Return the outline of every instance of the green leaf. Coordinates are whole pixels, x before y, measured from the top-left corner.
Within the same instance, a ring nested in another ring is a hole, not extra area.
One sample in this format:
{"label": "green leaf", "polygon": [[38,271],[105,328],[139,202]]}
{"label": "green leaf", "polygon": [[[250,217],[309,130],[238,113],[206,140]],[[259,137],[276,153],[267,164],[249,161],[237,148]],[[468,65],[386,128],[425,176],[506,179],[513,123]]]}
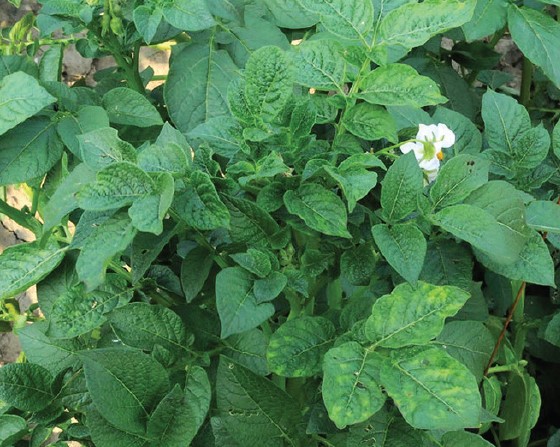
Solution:
{"label": "green leaf", "polygon": [[128,432],[142,435],[145,431],[145,424],[152,409],[168,390],[169,384],[167,373],[159,363],[146,354],[138,350],[123,348],[106,348],[79,352],[79,356],[83,362],[87,386],[89,392],[97,410],[115,427]]}
{"label": "green leaf", "polygon": [[50,372],[46,369],[38,365],[30,363],[14,363],[4,365],[0,370],[0,399],[6,403],[20,410],[27,411],[38,411],[43,409],[49,405],[55,397],[51,390],[53,378]]}
{"label": "green leaf", "polygon": [[284,195],[284,202],[289,212],[302,218],[309,227],[324,234],[346,238],[351,238],[347,230],[347,215],[345,207],[340,198],[332,192],[317,184],[304,184],[296,191],[287,191]]}
{"label": "green leaf", "polygon": [[438,85],[431,79],[427,77],[419,75],[417,71],[409,65],[401,64],[390,64],[385,66],[379,67],[367,74],[360,82],[360,92],[357,96],[372,104],[377,104],[391,106],[405,106],[407,105],[420,108],[429,105],[434,105],[447,102],[447,99],[440,94]]}
{"label": "green leaf", "polygon": [[161,173],[154,179],[155,189],[152,194],[140,198],[134,201],[128,212],[134,227],[140,231],[152,233],[158,235],[163,232],[163,220],[167,214],[167,212],[173,201],[174,191],[174,180],[170,173]]}
{"label": "green leaf", "polygon": [[253,292],[258,303],[274,300],[284,289],[288,282],[286,275],[280,272],[274,271],[265,278],[256,280],[254,284]]}
{"label": "green leaf", "polygon": [[143,303],[130,303],[110,313],[109,320],[112,328],[123,343],[132,347],[150,351],[154,350],[155,344],[160,345],[169,350],[180,353],[192,343],[187,333],[184,324],[178,315],[171,310],[162,306]]}
{"label": "green leaf", "polygon": [[208,144],[216,154],[229,158],[231,158],[238,152],[244,150],[244,144],[242,132],[242,128],[237,120],[230,116],[220,116],[208,119],[209,120],[200,124],[190,131],[188,135],[193,144],[199,145],[204,142]]}
{"label": "green leaf", "polygon": [[132,17],[136,28],[146,43],[150,44],[156,35],[159,27],[163,18],[163,12],[161,8],[155,5],[142,4],[134,8]]}
{"label": "green leaf", "polygon": [[474,433],[463,431],[457,431],[455,432],[449,432],[444,435],[442,439],[443,447],[491,447],[494,445],[482,438],[481,436]]}
{"label": "green leaf", "polygon": [[0,185],[6,185],[24,182],[34,178],[42,176],[50,170],[60,158],[63,150],[63,146],[56,132],[56,123],[42,117],[36,117],[30,119],[4,135],[0,140]]}
{"label": "green leaf", "polygon": [[95,181],[95,172],[90,169],[86,164],[80,162],[72,171],[69,175],[65,177],[51,196],[46,204],[42,209],[42,215],[44,222],[43,231],[47,232],[56,226],[61,224],[62,219],[72,211],[78,207],[78,203],[75,194],[85,185]]}
{"label": "green leaf", "polygon": [[321,317],[305,316],[290,320],[281,325],[271,336],[267,352],[268,365],[271,371],[281,376],[288,377],[310,377],[320,372],[323,357],[334,341],[335,329],[331,321]]}
{"label": "green leaf", "polygon": [[82,284],[72,284],[53,301],[48,312],[49,320],[49,329],[47,333],[51,339],[70,339],[87,333],[108,321],[105,315],[116,307],[130,301],[133,292],[125,281],[113,279],[104,283],[97,289],[89,293],[85,292]]}
{"label": "green leaf", "polygon": [[407,281],[415,285],[423,266],[427,248],[427,244],[423,234],[415,225],[405,224],[398,224],[391,226],[380,224],[375,226],[371,229],[375,242],[388,263]]}
{"label": "green leaf", "polygon": [[[374,188],[377,183],[377,173],[368,171],[366,168],[372,166],[372,162],[375,163],[380,160],[371,154],[356,154],[345,160],[336,168],[326,165],[323,168],[338,184],[342,190],[348,203],[348,211],[352,212],[356,206],[358,201],[363,198]],[[373,165],[379,167],[381,165]]]}
{"label": "green leaf", "polygon": [[231,267],[221,270],[216,277],[216,305],[221,323],[221,337],[226,338],[231,335],[241,333],[247,330],[253,329],[265,321],[274,314],[274,306],[269,303],[258,303],[253,292],[253,281],[250,273],[239,267]]}
{"label": "green leaf", "polygon": [[385,108],[365,102],[349,107],[346,111],[343,123],[346,128],[353,134],[366,140],[378,140],[384,138],[392,142],[397,142],[398,140],[396,125],[395,121]]}
{"label": "green leaf", "polygon": [[189,367],[185,392],[177,385],[165,396],[151,415],[147,428],[147,435],[161,445],[172,447],[181,447],[191,442],[204,420],[209,408],[211,395],[211,389],[206,372],[198,366]]}
{"label": "green leaf", "polygon": [[254,246],[258,246],[264,244],[271,237],[279,231],[280,227],[270,215],[260,207],[251,201],[237,197],[222,195],[223,200],[229,210],[230,216],[230,236],[234,242],[245,243],[250,243]]}
{"label": "green leaf", "polygon": [[29,362],[36,364],[45,368],[54,375],[67,368],[74,365],[77,360],[74,354],[78,349],[78,345],[75,341],[53,340],[45,334],[47,327],[47,322],[28,325],[18,331],[18,337],[25,355]]}
{"label": "green leaf", "polygon": [[507,278],[535,284],[545,285],[555,287],[554,263],[546,243],[538,232],[533,231],[519,254],[518,258],[515,262],[504,264],[496,262],[490,257],[484,254],[477,253],[478,259],[489,269]]}
{"label": "green leaf", "polygon": [[428,0],[420,3],[409,3],[392,10],[382,19],[377,31],[377,37],[374,47],[374,57],[377,62],[382,65],[399,60],[413,48],[423,45],[433,36],[462,25],[470,20],[473,14],[476,2],[471,0],[466,1],[458,0]]}
{"label": "green leaf", "polygon": [[513,153],[515,160],[515,167],[518,169],[533,169],[539,166],[546,157],[547,157],[551,142],[548,131],[540,124],[538,127],[532,128],[519,135],[513,143]]}
{"label": "green leaf", "polygon": [[233,260],[242,267],[252,273],[262,278],[266,277],[271,272],[271,264],[269,256],[264,252],[251,248],[250,247],[246,253],[239,253],[230,255]]}
{"label": "green leaf", "polygon": [[13,445],[27,434],[28,428],[25,419],[15,415],[7,414],[2,414],[0,417],[0,447],[9,447]]}
{"label": "green leaf", "polygon": [[97,447],[111,447],[119,445],[130,447],[149,447],[149,440],[142,434],[135,433],[125,428],[119,429],[112,425],[96,410],[92,409],[88,409],[87,414],[87,425],[90,431],[92,440]]}
{"label": "green leaf", "polygon": [[452,285],[463,289],[468,290],[472,282],[473,272],[473,262],[472,255],[466,247],[449,240],[433,240],[429,241],[423,269],[420,276],[420,280],[437,285]]}
{"label": "green leaf", "polygon": [[420,281],[415,289],[407,283],[400,284],[388,295],[384,295],[375,302],[371,314],[365,325],[365,336],[377,346],[392,348],[397,348],[412,345],[420,345],[425,344],[439,335],[443,328],[445,319],[456,314],[462,307],[469,297],[468,293],[456,287],[450,286],[435,286]]}
{"label": "green leaf", "polygon": [[208,8],[206,0],[169,0],[162,3],[162,10],[166,21],[176,28],[185,31],[201,31],[213,26],[215,22]]}
{"label": "green leaf", "polygon": [[230,216],[227,208],[221,200],[209,175],[201,171],[193,171],[190,178],[190,182],[186,186],[186,191],[177,197],[174,203],[174,208],[182,219],[189,225],[200,230],[212,230],[217,228],[229,226]]}
{"label": "green leaf", "polygon": [[332,90],[343,91],[343,87],[346,70],[346,63],[342,54],[343,48],[337,41],[328,39],[319,39],[317,40],[305,41],[295,47],[293,56],[293,62],[296,69],[295,82],[309,88],[328,91]]}
{"label": "green leaf", "polygon": [[461,154],[454,157],[446,163],[440,171],[435,182],[430,190],[430,197],[435,207],[443,207],[455,204],[463,200],[473,191],[488,182],[488,178],[489,162],[479,157],[465,154]]}
{"label": "green leaf", "polygon": [[544,336],[543,338],[550,343],[556,346],[560,347],[560,313],[556,313],[548,323],[545,329]]}
{"label": "green leaf", "polygon": [[501,408],[500,416],[505,422],[501,424],[499,432],[500,438],[506,440],[519,439],[519,445],[528,445],[531,429],[535,426],[539,416],[541,405],[541,398],[539,388],[534,378],[530,376],[525,371],[521,372],[515,371],[509,376],[508,383],[507,392]]}
{"label": "green leaf", "polygon": [[238,363],[249,369],[260,376],[264,376],[269,374],[266,357],[268,340],[262,331],[258,329],[254,329],[242,333],[233,335],[224,340],[226,347],[223,353]]}
{"label": "green leaf", "polygon": [[319,14],[321,22],[327,30],[343,38],[357,40],[365,41],[365,37],[371,29],[373,25],[373,7],[371,2],[362,0],[298,0],[301,6],[313,13]]}
{"label": "green leaf", "polygon": [[152,126],[163,125],[163,121],[157,110],[145,96],[131,89],[123,87],[119,87],[109,90],[103,97],[103,106],[106,110],[108,114],[110,122],[122,125],[129,125],[139,127],[148,127]]}
{"label": "green leaf", "polygon": [[434,223],[455,236],[466,241],[484,253],[492,257],[496,262],[505,263],[515,262],[525,242],[525,237],[513,229],[500,223],[489,212],[472,205],[462,204],[448,207],[440,211],[433,216]]}
{"label": "green leaf", "polygon": [[490,331],[485,327],[483,323],[475,321],[451,321],[446,323],[442,331],[433,343],[439,346],[443,349],[450,355],[455,358],[466,366],[476,378],[479,383],[482,379],[484,370],[489,360],[495,341]]}
{"label": "green leaf", "polygon": [[[345,278],[351,285],[368,285],[374,275],[377,260],[371,244],[362,244],[345,251],[340,258],[340,266],[341,276]],[[326,260],[321,252],[320,255],[321,267],[327,268]]]}
{"label": "green leaf", "polygon": [[416,347],[392,351],[391,359],[384,362],[380,372],[381,383],[395,403],[408,423],[418,429],[449,431],[478,426],[481,407],[481,400],[476,379],[465,366],[440,349],[432,347]]}
{"label": "green leaf", "polygon": [[171,118],[179,130],[186,133],[200,124],[218,116],[227,115],[229,111],[226,100],[228,86],[231,80],[239,77],[239,71],[225,50],[216,50],[213,45],[204,44],[192,44],[188,45],[177,45],[173,48],[168,76],[164,89],[164,98]]}
{"label": "green leaf", "polygon": [[19,71],[3,77],[0,81],[0,135],[1,135],[39,112],[45,107],[55,102],[57,99],[50,95],[44,88],[40,86],[37,80],[24,72]]}
{"label": "green leaf", "polygon": [[212,255],[205,247],[196,247],[186,255],[182,263],[180,276],[182,288],[187,302],[190,302],[197,297],[197,296],[202,289],[209,275],[211,269],[214,263]]}
{"label": "green leaf", "polygon": [[266,122],[272,122],[283,110],[292,96],[294,73],[290,58],[279,47],[267,46],[259,49],[253,53],[247,62],[245,69],[245,90],[247,105],[250,113],[254,116],[262,118]]}
{"label": "green leaf", "polygon": [[318,16],[308,11],[302,6],[299,4],[299,0],[264,0],[264,2],[274,17],[274,22],[279,27],[291,29],[296,29],[307,28],[316,24],[319,20]]}
{"label": "green leaf", "polygon": [[334,421],[338,428],[342,429],[349,425],[355,424],[366,420],[381,409],[385,401],[385,397],[375,379],[380,366],[377,354],[366,349],[356,342],[351,341],[331,349],[326,353],[323,365],[324,374],[322,387],[323,399],[330,418]]}
{"label": "green leaf", "polygon": [[189,169],[189,162],[184,150],[176,143],[171,142],[164,144],[153,144],[138,153],[138,166],[143,170],[147,172],[166,172],[171,174],[175,177],[180,177],[185,175]]}
{"label": "green leaf", "polygon": [[95,182],[81,189],[77,194],[78,203],[81,208],[92,211],[102,211],[120,208],[127,205],[131,205],[135,201],[153,193],[155,189],[154,181],[141,169],[129,162],[117,162],[107,166],[97,173]]}
{"label": "green leaf", "polygon": [[447,151],[457,154],[465,153],[470,154],[477,154],[481,151],[482,143],[482,135],[473,122],[464,115],[460,113],[438,105],[432,117],[434,123],[445,123],[454,133],[456,137],[456,141],[452,148]]}
{"label": "green leaf", "polygon": [[[226,357],[221,356],[218,368],[216,388],[217,392],[216,399],[222,422],[227,430],[234,439],[244,446],[261,445],[264,438],[273,446],[282,445],[281,438],[285,445],[295,447],[299,445],[302,435],[299,424],[301,416],[301,412],[297,404],[290,395],[276,387],[271,381],[261,377]],[[274,442],[277,438],[281,443]]]}
{"label": "green leaf", "polygon": [[526,223],[532,228],[536,230],[552,233],[560,233],[560,206],[552,201],[533,201],[527,206],[526,213]]}
{"label": "green leaf", "polygon": [[419,166],[413,153],[409,153],[398,158],[389,169],[382,183],[381,198],[381,203],[384,218],[389,222],[394,222],[402,219],[407,216],[417,208],[417,197],[423,188],[423,175]]}
{"label": "green leaf", "polygon": [[513,142],[522,134],[531,128],[531,123],[529,115],[526,109],[510,96],[487,90],[482,99],[482,115],[485,125],[484,135],[490,147],[497,150],[512,154],[514,153],[513,146]]}
{"label": "green leaf", "polygon": [[37,240],[37,242],[25,243],[12,246],[5,249],[0,256],[0,271],[3,273],[0,276],[0,301],[15,296],[36,284],[44,278],[59,265],[65,255],[66,249],[60,247],[56,242],[50,241],[43,248]]}
{"label": "green leaf", "polygon": [[80,158],[92,169],[97,171],[113,163],[126,161],[135,163],[137,158],[136,150],[130,143],[120,140],[117,130],[112,128],[99,128],[77,136],[80,149]]}
{"label": "green leaf", "polygon": [[556,158],[560,159],[560,123],[557,123],[554,128],[552,134],[552,146],[553,152],[556,157]]}
{"label": "green leaf", "polygon": [[76,271],[81,281],[85,283],[87,290],[92,290],[104,282],[106,267],[114,256],[123,251],[129,246],[135,236],[136,232],[127,216],[122,214],[117,214],[95,227],[82,246],[80,254],[76,263]]}
{"label": "green leaf", "polygon": [[471,20],[464,24],[462,28],[465,38],[469,41],[477,40],[494,33],[504,27],[506,23],[508,2],[505,0],[482,0],[476,2],[476,6]]}
{"label": "green leaf", "polygon": [[528,8],[519,8],[514,5],[509,5],[508,10],[508,24],[513,40],[526,57],[543,71],[546,76],[558,87],[560,87],[560,68],[554,55],[557,47],[557,43],[560,38],[560,25],[551,17],[546,13]]}

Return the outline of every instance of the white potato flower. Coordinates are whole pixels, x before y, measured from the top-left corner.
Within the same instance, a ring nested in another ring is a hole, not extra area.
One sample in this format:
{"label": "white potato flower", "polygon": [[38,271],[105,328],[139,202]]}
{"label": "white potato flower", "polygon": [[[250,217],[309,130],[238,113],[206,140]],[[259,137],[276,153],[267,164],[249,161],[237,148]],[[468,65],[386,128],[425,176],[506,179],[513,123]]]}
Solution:
{"label": "white potato flower", "polygon": [[428,125],[420,124],[418,132],[414,141],[403,144],[400,148],[401,152],[405,154],[413,151],[420,167],[424,170],[429,182],[435,180],[440,166],[440,162],[443,158],[442,149],[451,147],[455,142],[455,134],[444,124],[440,123],[436,125]]}

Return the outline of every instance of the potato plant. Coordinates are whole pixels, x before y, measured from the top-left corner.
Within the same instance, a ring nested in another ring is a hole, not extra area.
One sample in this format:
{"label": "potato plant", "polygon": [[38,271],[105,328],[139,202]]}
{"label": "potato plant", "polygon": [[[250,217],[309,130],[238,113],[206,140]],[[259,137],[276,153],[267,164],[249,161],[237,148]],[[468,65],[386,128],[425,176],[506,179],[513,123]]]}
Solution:
{"label": "potato plant", "polygon": [[[560,239],[560,71],[558,1],[448,0],[43,0],[41,10],[2,31],[0,66],[0,185],[27,184],[33,205],[18,210],[0,199],[0,212],[34,233],[37,240],[6,248],[0,256],[0,299],[3,317],[17,334],[24,350],[18,362],[0,368],[0,446],[66,446],[70,440],[89,447],[351,447],[364,446],[485,447],[560,446],[557,374],[560,355],[559,259]],[[94,82],[61,83],[62,56],[70,43],[85,57],[113,56],[116,66],[96,73]],[[173,47],[165,83],[152,89],[153,69],[139,70],[140,48],[150,45]],[[500,69],[496,44],[510,39],[523,55],[521,82]],[[28,312],[18,314],[15,296],[36,284],[39,303]],[[46,441],[55,427],[61,432],[57,441]]]}

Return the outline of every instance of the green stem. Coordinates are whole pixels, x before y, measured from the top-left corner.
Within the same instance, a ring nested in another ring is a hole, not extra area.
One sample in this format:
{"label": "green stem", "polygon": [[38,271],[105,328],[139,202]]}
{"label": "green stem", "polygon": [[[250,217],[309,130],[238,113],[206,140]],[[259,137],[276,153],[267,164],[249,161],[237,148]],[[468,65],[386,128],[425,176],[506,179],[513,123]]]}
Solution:
{"label": "green stem", "polygon": [[131,273],[122,267],[121,265],[114,261],[109,262],[109,268],[114,272],[116,273],[128,282],[132,284],[132,277]]}
{"label": "green stem", "polygon": [[529,363],[525,360],[521,360],[518,362],[506,365],[502,365],[489,368],[487,373],[490,374],[500,373],[505,372],[509,372],[523,368]]}
{"label": "green stem", "polygon": [[522,75],[520,91],[520,103],[527,108],[531,100],[531,89],[533,74],[533,65],[525,55],[523,59],[522,70]]}
{"label": "green stem", "polygon": [[528,447],[535,447],[546,446],[548,443],[548,438],[544,439],[542,439],[532,442],[528,444]]}
{"label": "green stem", "polygon": [[31,215],[25,213],[11,206],[2,200],[0,200],[0,213],[5,215],[17,223],[17,224],[30,230],[35,234],[38,239],[42,233],[42,226],[40,222]]}
{"label": "green stem", "polygon": [[312,434],[312,438],[327,447],[336,447],[335,445],[330,442],[325,438],[317,434]]}
{"label": "green stem", "polygon": [[37,212],[37,211],[39,203],[39,198],[41,190],[38,188],[33,187],[32,190],[33,193],[31,210],[30,211],[30,215],[34,217]]}
{"label": "green stem", "polygon": [[299,316],[300,316],[302,310],[300,300],[296,293],[290,290],[286,289],[284,293],[286,298],[289,302],[290,310],[289,314],[287,318],[288,321]]}

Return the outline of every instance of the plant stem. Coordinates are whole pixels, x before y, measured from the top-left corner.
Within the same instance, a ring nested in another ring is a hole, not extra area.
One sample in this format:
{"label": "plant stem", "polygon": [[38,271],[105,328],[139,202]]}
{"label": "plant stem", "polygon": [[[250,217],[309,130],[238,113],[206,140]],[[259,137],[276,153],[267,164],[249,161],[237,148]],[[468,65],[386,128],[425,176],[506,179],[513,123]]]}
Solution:
{"label": "plant stem", "polygon": [[0,214],[4,214],[15,222],[19,225],[28,229],[32,231],[38,239],[42,233],[42,226],[39,221],[34,218],[33,216],[23,212],[11,206],[2,200],[0,200]]}
{"label": "plant stem", "polygon": [[487,365],[484,372],[484,376],[488,375],[489,370],[495,358],[507,331],[508,327],[512,320],[517,307],[522,300],[522,297],[524,297],[524,291],[526,286],[526,282],[522,282],[520,286],[515,299],[507,314],[506,320],[497,340]]}
{"label": "plant stem", "polygon": [[324,445],[324,446],[329,447],[336,447],[335,445],[330,442],[325,438],[317,434],[312,434],[312,438]]}
{"label": "plant stem", "polygon": [[517,369],[521,367],[521,368],[525,367],[528,363],[528,362],[524,360],[520,360],[519,362],[513,363],[511,364],[498,366],[489,368],[488,370],[488,374],[492,374],[506,372],[510,372]]}
{"label": "plant stem", "polygon": [[523,58],[522,71],[522,75],[520,93],[520,103],[527,108],[531,100],[531,89],[533,73],[533,65],[525,55]]}

